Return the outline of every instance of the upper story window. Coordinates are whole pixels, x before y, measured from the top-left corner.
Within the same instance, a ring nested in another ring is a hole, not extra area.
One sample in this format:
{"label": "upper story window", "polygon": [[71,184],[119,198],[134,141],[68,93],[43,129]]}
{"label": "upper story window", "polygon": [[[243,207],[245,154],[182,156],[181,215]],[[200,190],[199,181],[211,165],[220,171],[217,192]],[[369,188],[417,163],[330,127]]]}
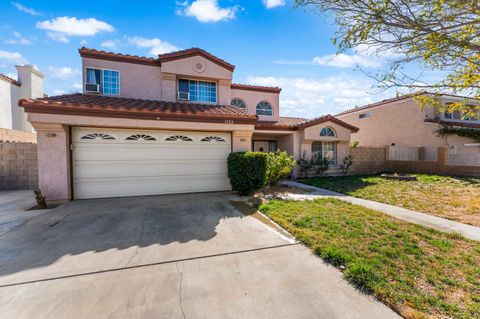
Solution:
{"label": "upper story window", "polygon": [[359,119],[361,119],[370,117],[370,113],[363,113],[359,114]]}
{"label": "upper story window", "polygon": [[86,78],[85,91],[92,93],[101,93],[109,95],[120,95],[120,83],[119,79],[120,75],[118,71],[97,69],[91,68],[86,68]]}
{"label": "upper story window", "polygon": [[256,107],[256,113],[257,115],[261,115],[272,116],[273,114],[273,109],[271,105],[267,102],[263,102],[265,101],[258,103]]}
{"label": "upper story window", "polygon": [[461,112],[457,110],[456,110],[452,112],[445,111],[447,112],[444,112],[444,118],[447,119],[465,121],[478,121],[479,119],[477,115],[477,117],[473,117],[467,114]]}
{"label": "upper story window", "polygon": [[216,83],[214,82],[203,81],[186,79],[178,79],[178,100],[190,101],[194,102],[198,102],[217,103],[217,94]]}
{"label": "upper story window", "polygon": [[237,107],[242,109],[246,109],[246,105],[244,101],[240,99],[236,98],[234,98],[233,100],[232,98],[231,104],[232,106]]}
{"label": "upper story window", "polygon": [[328,127],[326,127],[322,129],[320,133],[320,136],[325,137],[334,137],[336,136],[335,132],[332,128]]}

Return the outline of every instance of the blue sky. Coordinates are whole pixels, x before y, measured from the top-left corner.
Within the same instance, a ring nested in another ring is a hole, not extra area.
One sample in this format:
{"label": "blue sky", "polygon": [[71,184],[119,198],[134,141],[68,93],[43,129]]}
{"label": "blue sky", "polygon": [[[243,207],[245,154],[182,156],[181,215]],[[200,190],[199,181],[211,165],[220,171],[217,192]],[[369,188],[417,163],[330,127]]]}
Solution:
{"label": "blue sky", "polygon": [[235,65],[234,82],[282,87],[281,100],[281,113],[285,116],[313,117],[329,113],[334,114],[342,110],[393,96],[394,92],[381,92],[371,88],[372,81],[360,72],[355,70],[357,65],[373,73],[385,63],[382,57],[373,57],[357,52],[335,55],[336,50],[331,41],[335,31],[335,24],[325,15],[320,15],[302,8],[293,9],[291,0],[177,0],[138,1],[125,6],[119,1],[104,0],[99,1],[22,1],[16,2],[2,1],[0,5],[0,72],[15,76],[14,64],[28,63],[35,64],[46,76],[45,90],[50,95],[79,91],[81,87],[81,61],[77,49],[83,46],[110,51],[149,56],[174,50],[195,47],[200,47]]}

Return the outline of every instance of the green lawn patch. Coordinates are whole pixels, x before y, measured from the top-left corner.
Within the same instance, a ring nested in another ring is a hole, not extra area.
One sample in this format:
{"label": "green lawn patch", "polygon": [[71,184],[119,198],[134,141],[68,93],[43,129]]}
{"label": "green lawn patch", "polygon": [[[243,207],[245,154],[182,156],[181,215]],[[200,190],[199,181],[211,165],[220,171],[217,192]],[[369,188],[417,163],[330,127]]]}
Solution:
{"label": "green lawn patch", "polygon": [[313,201],[288,201],[274,200],[261,205],[260,210],[309,247],[327,262],[337,267],[345,266],[344,275],[346,279],[360,289],[373,295],[407,318],[480,318],[480,243],[468,240],[454,234],[449,234],[401,221],[377,211],[333,199],[320,199]]}
{"label": "green lawn patch", "polygon": [[460,178],[432,175],[417,175],[417,181],[397,181],[384,179],[379,176],[357,176],[335,177],[324,177],[301,180],[303,183],[335,191],[353,196],[398,206],[445,218],[480,227],[480,179],[470,178]]}

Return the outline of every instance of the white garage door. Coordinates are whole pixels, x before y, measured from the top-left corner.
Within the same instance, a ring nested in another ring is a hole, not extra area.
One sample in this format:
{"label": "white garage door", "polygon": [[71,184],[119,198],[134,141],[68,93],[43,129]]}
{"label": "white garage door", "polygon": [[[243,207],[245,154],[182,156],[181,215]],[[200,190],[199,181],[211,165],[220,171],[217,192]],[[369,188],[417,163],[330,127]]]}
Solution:
{"label": "white garage door", "polygon": [[227,176],[227,158],[231,150],[231,133],[193,132],[107,129],[95,128],[73,128],[73,165],[74,195],[76,199],[89,198],[112,197],[159,194],[230,190],[230,185]]}

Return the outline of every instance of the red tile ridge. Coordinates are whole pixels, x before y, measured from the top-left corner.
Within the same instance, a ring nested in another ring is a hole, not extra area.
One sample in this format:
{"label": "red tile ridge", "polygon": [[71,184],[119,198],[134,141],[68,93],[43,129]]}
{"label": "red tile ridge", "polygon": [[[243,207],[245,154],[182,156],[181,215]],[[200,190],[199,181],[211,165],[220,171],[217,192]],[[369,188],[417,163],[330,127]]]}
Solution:
{"label": "red tile ridge", "polygon": [[278,87],[272,87],[253,85],[235,83],[231,83],[231,89],[249,90],[254,91],[264,92],[271,93],[280,93],[282,89]]}

